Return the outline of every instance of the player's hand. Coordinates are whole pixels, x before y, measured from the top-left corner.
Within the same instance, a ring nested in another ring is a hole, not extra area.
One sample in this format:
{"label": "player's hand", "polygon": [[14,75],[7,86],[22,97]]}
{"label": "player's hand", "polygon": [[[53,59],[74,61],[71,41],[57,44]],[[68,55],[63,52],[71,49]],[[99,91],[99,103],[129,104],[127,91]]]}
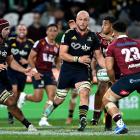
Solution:
{"label": "player's hand", "polygon": [[22,58],[18,61],[23,65],[26,64],[28,64],[28,61],[26,59]]}
{"label": "player's hand", "polygon": [[34,76],[35,80],[41,80],[41,77],[44,76],[40,73],[35,73]]}
{"label": "player's hand", "polygon": [[0,71],[7,69],[7,65],[1,64],[0,65]]}
{"label": "player's hand", "polygon": [[85,56],[80,56],[78,60],[78,62],[83,64],[88,65],[91,63],[91,60],[89,55],[83,55]]}
{"label": "player's hand", "polygon": [[31,68],[29,67],[24,70],[25,75],[30,76],[32,76]]}
{"label": "player's hand", "polygon": [[111,42],[113,39],[113,37],[108,35],[106,35],[102,33],[99,35],[106,40]]}

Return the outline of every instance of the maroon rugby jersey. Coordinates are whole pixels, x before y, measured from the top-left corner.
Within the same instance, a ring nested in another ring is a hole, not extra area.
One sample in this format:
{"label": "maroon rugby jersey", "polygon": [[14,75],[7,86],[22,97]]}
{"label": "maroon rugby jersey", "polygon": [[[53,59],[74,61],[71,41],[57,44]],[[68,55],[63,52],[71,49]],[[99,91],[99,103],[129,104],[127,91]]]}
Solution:
{"label": "maroon rugby jersey", "polygon": [[140,42],[139,42],[124,35],[123,36],[119,36],[119,38],[111,43],[108,47],[107,52],[107,57],[114,57],[115,62],[116,61],[115,65],[117,65],[118,66],[120,70],[122,75],[128,75],[140,72]]}
{"label": "maroon rugby jersey", "polygon": [[101,33],[96,32],[98,33],[96,33],[101,43],[100,47],[102,52],[104,56],[106,56],[106,52],[107,46],[111,43],[108,41],[99,34]]}
{"label": "maroon rugby jersey", "polygon": [[55,57],[58,56],[58,46],[57,44],[53,45],[48,44],[47,39],[48,38],[43,38],[45,39],[42,39],[36,42],[33,47],[33,50],[37,52],[36,62],[35,65],[38,71],[41,72],[52,71],[52,67],[54,63]]}

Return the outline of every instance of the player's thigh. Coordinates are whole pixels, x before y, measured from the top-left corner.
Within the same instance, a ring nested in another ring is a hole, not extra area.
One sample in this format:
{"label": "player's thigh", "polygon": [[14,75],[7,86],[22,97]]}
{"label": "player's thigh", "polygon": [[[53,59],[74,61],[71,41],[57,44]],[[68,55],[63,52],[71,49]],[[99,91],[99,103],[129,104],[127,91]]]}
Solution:
{"label": "player's thigh", "polygon": [[26,82],[27,76],[25,74],[19,73],[18,78],[18,91],[22,92],[24,90]]}
{"label": "player's thigh", "polygon": [[53,100],[55,96],[56,92],[56,85],[48,85],[44,88],[46,89],[46,94],[47,92],[48,98],[49,100]]}

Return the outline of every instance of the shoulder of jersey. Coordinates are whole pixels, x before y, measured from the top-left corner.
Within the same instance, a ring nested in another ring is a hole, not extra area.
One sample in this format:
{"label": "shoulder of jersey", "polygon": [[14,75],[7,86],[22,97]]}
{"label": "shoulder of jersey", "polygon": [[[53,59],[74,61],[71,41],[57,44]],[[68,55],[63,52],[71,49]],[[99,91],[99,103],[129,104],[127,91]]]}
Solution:
{"label": "shoulder of jersey", "polygon": [[35,43],[32,39],[28,38],[27,40],[33,44]]}
{"label": "shoulder of jersey", "polygon": [[16,39],[16,37],[11,37],[7,40],[11,41],[15,41]]}
{"label": "shoulder of jersey", "polygon": [[76,30],[72,29],[68,29],[65,33],[65,34],[74,32]]}

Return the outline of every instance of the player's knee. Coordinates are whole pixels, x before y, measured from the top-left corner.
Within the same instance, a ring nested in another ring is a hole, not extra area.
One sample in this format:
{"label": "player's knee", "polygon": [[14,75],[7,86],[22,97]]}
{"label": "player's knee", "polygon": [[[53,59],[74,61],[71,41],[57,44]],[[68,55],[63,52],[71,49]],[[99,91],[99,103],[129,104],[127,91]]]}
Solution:
{"label": "player's knee", "polygon": [[7,105],[9,103],[10,104],[14,104],[16,101],[14,97],[12,96],[14,95],[12,91],[9,91],[5,89],[5,90],[2,91],[0,95],[1,95],[0,98],[0,102]]}
{"label": "player's knee", "polygon": [[68,91],[69,90],[63,89],[57,89],[56,96],[58,98],[63,100],[63,98],[64,100],[67,95]]}
{"label": "player's knee", "polygon": [[86,81],[83,81],[82,83],[81,81],[79,85],[77,82],[78,86],[76,86],[78,94],[79,93],[81,93],[81,91],[84,95],[85,94],[88,92],[89,92],[89,91],[91,87],[91,86],[90,82]]}
{"label": "player's knee", "polygon": [[113,108],[117,108],[116,107],[115,103],[111,102],[107,102],[105,105],[105,108],[107,111]]}

